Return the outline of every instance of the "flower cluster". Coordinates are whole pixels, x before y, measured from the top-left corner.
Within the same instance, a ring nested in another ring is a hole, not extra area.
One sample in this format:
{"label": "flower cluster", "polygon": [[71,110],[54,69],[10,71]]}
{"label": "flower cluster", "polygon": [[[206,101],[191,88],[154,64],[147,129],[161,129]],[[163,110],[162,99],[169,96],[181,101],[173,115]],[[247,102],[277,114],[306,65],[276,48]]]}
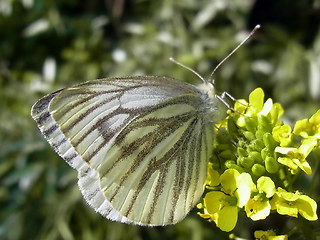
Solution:
{"label": "flower cluster", "polygon": [[228,117],[216,125],[216,138],[213,157],[208,166],[207,180],[205,184],[207,192],[202,201],[198,206],[203,211],[198,215],[213,222],[223,231],[231,231],[236,226],[239,210],[244,210],[247,216],[255,221],[267,218],[272,211],[283,215],[298,217],[298,213],[304,218],[310,221],[317,220],[317,204],[312,198],[297,191],[292,193],[288,190],[292,188],[292,176],[300,172],[312,174],[307,158],[311,151],[320,147],[320,110],[309,119],[297,121],[293,129],[279,120],[284,111],[280,103],[273,103],[272,98],[264,102],[264,93],[262,89],[258,88],[249,95],[249,103],[244,100],[235,101],[234,109],[228,111]]}

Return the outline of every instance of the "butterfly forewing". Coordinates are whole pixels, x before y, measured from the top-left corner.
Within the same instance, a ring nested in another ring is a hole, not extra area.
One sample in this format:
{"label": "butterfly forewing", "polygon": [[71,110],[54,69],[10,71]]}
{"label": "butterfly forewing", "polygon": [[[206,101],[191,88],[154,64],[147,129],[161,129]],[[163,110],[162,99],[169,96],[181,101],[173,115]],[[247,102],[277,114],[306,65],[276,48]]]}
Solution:
{"label": "butterfly forewing", "polygon": [[37,122],[40,129],[57,153],[67,161],[70,165],[78,170],[79,186],[87,202],[97,211],[109,219],[143,225],[165,225],[175,223],[184,218],[200,197],[203,191],[202,186],[206,177],[206,166],[211,150],[213,138],[213,128],[210,123],[208,103],[205,94],[193,86],[169,78],[149,77],[132,77],[130,78],[113,78],[88,82],[50,94],[40,100],[33,106],[32,115]]}

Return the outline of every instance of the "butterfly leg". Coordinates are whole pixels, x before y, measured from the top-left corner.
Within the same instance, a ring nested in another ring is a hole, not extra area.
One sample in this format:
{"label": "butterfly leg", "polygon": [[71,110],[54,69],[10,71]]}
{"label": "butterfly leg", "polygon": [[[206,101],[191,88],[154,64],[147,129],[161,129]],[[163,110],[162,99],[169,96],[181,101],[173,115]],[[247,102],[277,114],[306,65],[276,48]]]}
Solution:
{"label": "butterfly leg", "polygon": [[242,104],[244,104],[240,102],[230,94],[227,92],[222,92],[222,94],[220,95],[216,95],[217,99],[219,99],[226,107],[227,105],[227,108],[234,112],[236,112],[242,115],[244,114],[242,113],[241,113],[233,108],[228,102],[227,99],[229,99],[234,102],[238,102]]}
{"label": "butterfly leg", "polygon": [[232,100],[234,102],[238,101],[236,100],[238,99],[235,99],[232,95],[227,92],[222,92],[222,94],[220,95],[216,95],[217,99],[219,99],[226,107],[227,105],[227,108],[233,111],[235,111],[228,102],[227,99],[228,98]]}

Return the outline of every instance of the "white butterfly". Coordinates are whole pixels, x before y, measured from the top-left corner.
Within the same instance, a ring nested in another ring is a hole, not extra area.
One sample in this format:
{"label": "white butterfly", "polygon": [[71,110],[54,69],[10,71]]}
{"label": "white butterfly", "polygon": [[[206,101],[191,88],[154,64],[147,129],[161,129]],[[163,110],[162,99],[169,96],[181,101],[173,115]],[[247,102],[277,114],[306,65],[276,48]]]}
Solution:
{"label": "white butterfly", "polygon": [[205,82],[200,88],[170,78],[149,76],[144,77],[109,78],[91,81],[57,91],[42,98],[32,107],[31,114],[43,134],[55,151],[72,167],[78,171],[78,184],[85,199],[95,210],[108,219],[121,222],[152,226],[173,224],[182,220],[199,200],[203,192],[203,185],[206,179],[206,172],[207,162],[212,151],[214,122],[220,97],[214,94],[214,88],[212,83],[201,78]]}
{"label": "white butterfly", "polygon": [[57,91],[42,98],[32,108],[32,116],[37,123],[41,131],[55,151],[72,167],[78,171],[78,184],[85,199],[97,212],[109,219],[122,222],[143,225],[163,225],[172,224],[182,220],[198,201],[203,192],[203,185],[206,178],[206,168],[213,144],[213,123],[215,106],[217,101],[214,96],[212,83],[207,83],[205,90],[201,90],[192,85],[164,77],[126,77],[95,80]]}

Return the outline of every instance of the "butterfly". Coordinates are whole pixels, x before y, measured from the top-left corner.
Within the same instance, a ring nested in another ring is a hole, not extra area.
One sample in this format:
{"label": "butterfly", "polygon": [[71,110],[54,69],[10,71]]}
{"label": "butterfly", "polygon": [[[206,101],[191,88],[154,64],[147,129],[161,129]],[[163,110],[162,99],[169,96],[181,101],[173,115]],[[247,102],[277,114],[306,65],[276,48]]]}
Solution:
{"label": "butterfly", "polygon": [[78,171],[78,184],[82,194],[89,205],[106,218],[115,221],[140,225],[155,226],[173,224],[182,220],[199,200],[204,190],[203,186],[206,179],[206,171],[208,160],[212,152],[214,137],[214,124],[218,111],[218,102],[223,99],[214,93],[213,83],[202,78],[203,84],[199,87],[167,77],[145,76],[134,76],[136,77],[109,78],[90,81],[56,91],[43,97],[32,106],[31,113],[40,130],[51,146],[70,166]]}
{"label": "butterfly", "polygon": [[142,225],[162,225],[173,224],[182,220],[198,201],[203,192],[203,187],[206,177],[206,168],[213,144],[213,122],[216,100],[213,94],[213,85],[209,82],[204,91],[192,85],[166,77],[156,77],[152,76],[142,77],[134,77],[101,79],[87,82],[72,87],[59,90],[44,97],[34,104],[31,114],[42,133],[57,153],[72,167],[78,171],[78,184],[82,193],[88,204],[105,217],[111,220]]}

